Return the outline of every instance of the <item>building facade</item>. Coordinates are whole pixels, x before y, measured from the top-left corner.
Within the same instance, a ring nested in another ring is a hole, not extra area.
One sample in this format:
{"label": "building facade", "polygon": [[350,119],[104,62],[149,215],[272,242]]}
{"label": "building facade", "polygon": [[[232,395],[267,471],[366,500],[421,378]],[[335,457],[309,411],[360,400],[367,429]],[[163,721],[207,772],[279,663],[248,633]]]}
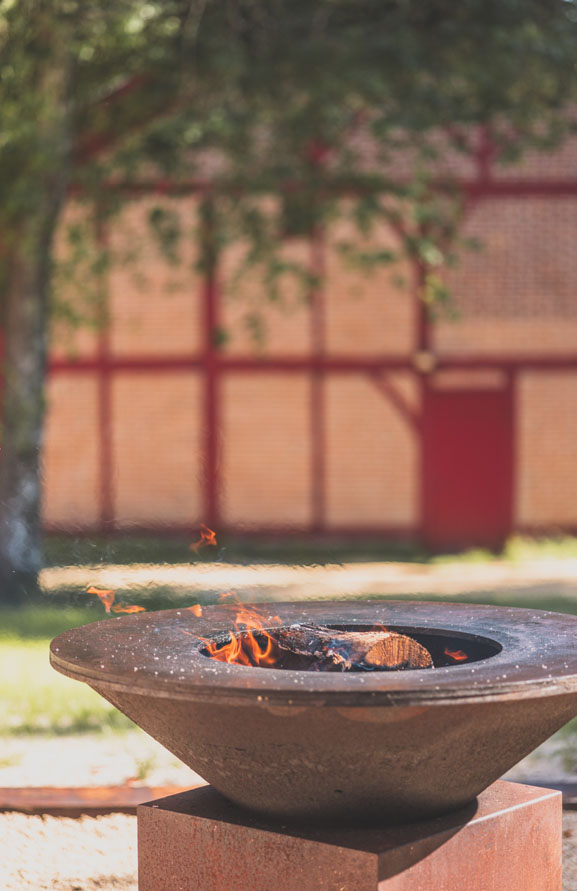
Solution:
{"label": "building facade", "polygon": [[[460,318],[428,319],[411,286],[419,270],[404,269],[409,286],[399,289],[389,268],[364,276],[348,267],[337,250],[343,226],[287,247],[321,274],[322,283],[306,301],[296,292],[279,307],[268,305],[255,281],[231,286],[235,247],[228,249],[215,271],[201,275],[194,265],[195,239],[185,240],[182,263],[170,267],[150,244],[134,265],[113,267],[106,280],[109,323],[99,331],[56,332],[52,347],[44,473],[46,528],[67,530],[194,529],[201,521],[218,530],[261,533],[368,534],[422,539],[435,547],[499,544],[512,531],[576,530],[577,518],[577,143],[571,142],[553,155],[534,154],[513,168],[493,167],[485,155],[460,163],[459,177],[468,200],[464,234],[482,240],[482,251],[464,253],[459,267],[448,278]],[[108,238],[147,244],[143,223],[153,197],[132,201]],[[245,317],[255,310],[265,319],[266,335],[259,349],[250,338]],[[192,194],[176,202],[192,232],[198,199]],[[225,331],[226,343],[217,346],[216,333]],[[394,237],[383,230],[381,244]]]}

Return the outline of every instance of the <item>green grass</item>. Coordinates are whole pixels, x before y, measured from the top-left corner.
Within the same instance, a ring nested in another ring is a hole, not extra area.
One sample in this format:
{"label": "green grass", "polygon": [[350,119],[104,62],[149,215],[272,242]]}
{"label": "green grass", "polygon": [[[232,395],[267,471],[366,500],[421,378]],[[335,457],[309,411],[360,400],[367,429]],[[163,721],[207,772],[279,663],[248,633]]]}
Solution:
{"label": "green grass", "polygon": [[47,566],[147,563],[168,563],[173,564],[193,562],[197,559],[203,560],[208,549],[203,550],[198,557],[190,549],[190,543],[195,540],[194,531],[189,538],[122,535],[111,537],[46,536],[44,542],[45,562]]}
{"label": "green grass", "polygon": [[563,595],[548,595],[544,598],[542,594],[534,595],[527,593],[521,594],[504,590],[491,592],[468,592],[451,595],[430,594],[423,592],[408,594],[401,594],[393,596],[377,593],[359,596],[354,598],[360,600],[409,600],[443,602],[443,603],[460,602],[484,604],[490,604],[528,609],[534,609],[552,611],[577,615],[577,600]]}
{"label": "green grass", "polygon": [[85,608],[42,606],[35,605],[18,608],[0,608],[0,646],[3,651],[5,644],[37,639],[47,641],[58,634],[71,628],[104,618],[103,610],[95,605]]}
{"label": "green grass", "polygon": [[103,618],[103,611],[95,606],[91,608],[57,608],[46,606],[28,606],[17,609],[0,608],[0,735],[39,734],[55,735],[129,729],[133,724],[87,685],[65,677],[54,670],[49,663],[49,643],[52,638],[63,631]]}
{"label": "green grass", "polygon": [[553,559],[558,560],[577,559],[577,537],[566,535],[560,535],[540,537],[515,536],[509,537],[502,551],[496,552],[481,548],[471,548],[459,552],[428,555],[425,562],[438,563],[482,563],[491,562],[498,559],[513,563],[520,563],[525,561],[546,560]]}
{"label": "green grass", "polygon": [[562,560],[577,558],[577,537],[566,535],[558,535],[558,536],[539,538],[538,539],[516,536],[509,539],[504,552],[505,559],[512,562],[521,562],[529,560],[549,559]]}
{"label": "green grass", "polygon": [[[214,598],[203,594],[196,589],[179,586],[175,588],[165,584],[145,584],[137,583],[116,588],[116,602],[142,605],[148,610],[166,609],[199,602],[203,603],[214,602]],[[88,595],[86,584],[82,586],[70,585],[50,588],[39,597],[29,600],[26,604],[39,610],[55,608],[61,611],[68,611],[84,618],[83,623],[106,618],[106,614],[96,595]],[[0,637],[2,633],[2,625],[4,613],[0,605]]]}
{"label": "green grass", "polygon": [[198,537],[194,528],[189,536],[138,536],[129,534],[107,537],[46,536],[44,544],[46,566],[152,563],[176,564],[217,561],[246,564],[252,562],[262,563],[281,562],[304,564],[366,560],[421,562],[427,560],[429,556],[425,550],[412,542],[390,542],[380,538],[356,540],[319,540],[301,536],[290,536],[267,539],[263,538],[218,536],[219,546],[203,548],[197,556],[189,546]]}
{"label": "green grass", "polygon": [[282,562],[304,564],[352,562],[364,560],[390,561],[412,563],[436,563],[459,562],[470,563],[489,562],[499,559],[514,562],[525,560],[577,558],[577,537],[560,534],[538,537],[512,536],[501,551],[473,548],[444,553],[431,553],[413,541],[387,541],[380,538],[346,539],[315,539],[298,535],[267,539],[263,538],[218,536],[219,544],[217,548],[208,547],[195,554],[189,546],[197,538],[197,531],[192,528],[190,536],[149,536],[125,534],[112,537],[84,536],[47,536],[45,540],[46,566],[152,563],[174,564],[213,561],[249,563]]}
{"label": "green grass", "polygon": [[48,664],[48,639],[21,641],[3,640],[0,647],[0,735],[31,734],[47,734],[54,735],[96,731],[128,729],[134,725],[86,685],[60,675]]}

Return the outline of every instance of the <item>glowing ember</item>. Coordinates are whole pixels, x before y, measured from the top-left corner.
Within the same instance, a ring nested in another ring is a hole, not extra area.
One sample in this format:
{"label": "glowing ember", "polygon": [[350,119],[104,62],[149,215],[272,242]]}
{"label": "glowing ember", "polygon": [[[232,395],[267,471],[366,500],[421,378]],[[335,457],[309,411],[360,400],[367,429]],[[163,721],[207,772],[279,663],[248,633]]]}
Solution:
{"label": "glowing ember", "polygon": [[115,613],[137,613],[143,611],[145,611],[145,607],[140,605],[132,604],[133,605],[120,603],[112,606],[112,611]]}
{"label": "glowing ember", "polygon": [[216,533],[205,525],[201,523],[200,528],[200,539],[196,542],[190,545],[190,549],[196,553],[198,553],[201,548],[208,546],[217,546]]}
{"label": "glowing ember", "polygon": [[200,604],[195,604],[187,608],[193,615],[197,617],[201,617],[203,612]]}
{"label": "glowing ember", "polygon": [[451,658],[455,661],[458,662],[466,660],[468,657],[464,651],[460,650],[451,650],[445,647],[444,654]]}
{"label": "glowing ember", "polygon": [[115,590],[100,589],[92,585],[87,591],[88,594],[96,594],[103,604],[107,613],[111,613],[111,608],[115,598]]}

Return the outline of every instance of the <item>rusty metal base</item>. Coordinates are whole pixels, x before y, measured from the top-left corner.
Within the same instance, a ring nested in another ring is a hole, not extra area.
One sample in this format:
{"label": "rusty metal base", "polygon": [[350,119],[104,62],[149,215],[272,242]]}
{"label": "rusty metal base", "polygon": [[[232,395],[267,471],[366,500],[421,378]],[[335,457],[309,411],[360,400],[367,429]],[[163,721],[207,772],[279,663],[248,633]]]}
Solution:
{"label": "rusty metal base", "polygon": [[139,891],[321,891],[474,891],[561,891],[562,808],[560,792],[500,781],[483,792],[473,804],[448,816],[416,824],[384,828],[307,828],[268,823],[232,805],[208,785],[138,806],[139,864]]}

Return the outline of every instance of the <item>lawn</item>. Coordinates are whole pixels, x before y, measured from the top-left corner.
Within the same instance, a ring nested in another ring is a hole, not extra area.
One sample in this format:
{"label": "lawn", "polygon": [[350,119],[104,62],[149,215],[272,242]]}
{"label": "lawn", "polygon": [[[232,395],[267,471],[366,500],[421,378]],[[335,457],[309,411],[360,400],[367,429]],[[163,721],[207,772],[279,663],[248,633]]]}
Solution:
{"label": "lawn", "polygon": [[129,728],[133,724],[87,686],[67,678],[53,670],[49,663],[49,644],[52,637],[64,630],[103,617],[95,610],[65,609],[31,606],[16,610],[0,610],[0,735],[33,734],[55,735]]}
{"label": "lawn", "polygon": [[449,553],[431,553],[415,542],[384,540],[380,538],[344,539],[340,538],[314,539],[297,535],[267,538],[218,536],[218,548],[207,547],[196,554],[190,548],[195,536],[194,530],[190,536],[146,536],[125,534],[113,537],[47,535],[45,542],[46,566],[96,565],[103,564],[160,563],[177,564],[216,559],[220,562],[318,564],[336,562],[376,561],[415,563],[435,563],[458,562],[470,563],[503,560],[510,562],[547,559],[577,559],[577,536],[555,535],[539,538],[512,536],[500,552],[477,547]]}

